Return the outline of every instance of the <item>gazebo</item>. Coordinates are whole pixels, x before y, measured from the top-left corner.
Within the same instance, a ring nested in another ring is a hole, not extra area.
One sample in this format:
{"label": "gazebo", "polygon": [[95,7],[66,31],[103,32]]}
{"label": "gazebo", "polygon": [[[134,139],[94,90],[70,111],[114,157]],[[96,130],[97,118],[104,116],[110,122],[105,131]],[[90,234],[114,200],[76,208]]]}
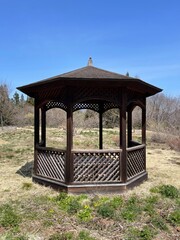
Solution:
{"label": "gazebo", "polygon": [[[137,185],[147,179],[146,162],[146,98],[155,94],[163,90],[138,79],[101,69],[93,66],[91,57],[89,58],[88,65],[82,68],[50,78],[27,85],[18,87],[20,91],[35,99],[34,109],[35,113],[34,122],[34,160],[33,181],[46,185],[51,186],[70,193],[78,193],[95,191],[106,192],[121,191]],[[82,109],[90,109],[99,113],[99,148],[90,150],[86,149],[73,149],[73,112]],[[63,109],[66,113],[67,118],[66,131],[67,136],[66,149],[60,149],[59,147],[51,148],[46,146],[46,112],[53,108],[58,108]],[[119,149],[103,149],[103,113],[112,108],[118,108],[120,112],[119,129]],[[138,105],[142,110],[142,142],[138,143],[132,140],[132,115],[133,109]]]}

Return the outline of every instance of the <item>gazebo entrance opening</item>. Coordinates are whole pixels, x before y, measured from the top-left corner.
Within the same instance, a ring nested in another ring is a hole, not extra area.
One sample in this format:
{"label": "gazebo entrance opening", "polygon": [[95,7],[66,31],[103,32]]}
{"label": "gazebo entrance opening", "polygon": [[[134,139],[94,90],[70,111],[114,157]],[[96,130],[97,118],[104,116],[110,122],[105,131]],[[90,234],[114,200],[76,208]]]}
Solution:
{"label": "gazebo entrance opening", "polygon": [[[88,65],[88,66],[77,70],[26,86],[20,87],[19,89],[30,96],[35,98],[35,144],[34,169],[33,180],[40,183],[62,189],[68,192],[84,192],[97,190],[100,191],[120,191],[138,184],[147,178],[146,163],[146,97],[150,96],[162,90],[146,83],[141,80],[110,72]],[[75,111],[84,109],[89,109],[98,113],[99,123],[99,131],[98,148],[94,149],[74,148],[73,143],[73,139],[74,123],[73,118]],[[66,112],[66,147],[57,146],[53,147],[47,147],[46,118],[47,112],[54,108],[60,108]],[[119,142],[117,148],[104,148],[103,143],[103,114],[107,111],[115,108],[119,110]],[[133,140],[132,131],[132,112],[137,105],[141,108],[142,141],[139,143]]]}

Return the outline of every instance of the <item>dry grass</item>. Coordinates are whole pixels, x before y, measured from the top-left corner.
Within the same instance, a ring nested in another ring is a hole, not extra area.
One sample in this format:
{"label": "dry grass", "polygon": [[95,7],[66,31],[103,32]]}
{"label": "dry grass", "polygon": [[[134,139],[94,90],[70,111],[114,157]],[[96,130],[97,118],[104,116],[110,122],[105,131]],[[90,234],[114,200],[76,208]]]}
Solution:
{"label": "dry grass", "polygon": [[[47,197],[53,197],[58,195],[58,193],[49,188],[32,183],[31,178],[18,174],[17,171],[24,165],[31,162],[33,159],[33,128],[20,128],[0,132],[0,204],[11,203],[16,206],[25,219],[21,224],[20,229],[20,233],[28,236],[28,239],[46,239],[55,232],[71,231],[76,233],[83,229],[89,229],[91,235],[99,239],[105,240],[110,239],[122,239],[124,231],[120,228],[123,226],[112,226],[113,222],[112,220],[104,219],[97,219],[102,225],[102,229],[90,229],[88,225],[83,225],[79,224],[74,216],[70,217],[58,210],[56,206],[52,203],[47,201]],[[132,194],[142,197],[148,196],[151,188],[160,184],[170,184],[180,189],[179,171],[180,165],[180,157],[179,153],[170,149],[164,144],[155,144],[148,141],[147,150],[147,169],[149,177],[148,180],[139,186],[123,194],[128,198]],[[81,148],[83,143],[85,147],[93,148],[96,143],[98,135],[96,131],[93,132],[78,130],[75,136],[76,147]],[[65,140],[64,131],[60,133],[55,129],[49,129],[48,136],[51,136],[51,146],[58,145],[60,149],[64,147]],[[105,146],[117,147],[116,142],[117,138],[112,136],[118,136],[118,132],[110,130],[109,135],[108,136],[108,129],[105,133]],[[179,239],[177,238],[170,238],[171,234],[162,232],[158,239]],[[0,235],[4,235],[10,230],[0,227]],[[148,133],[148,139],[151,139],[151,133]],[[122,231],[119,236],[117,231],[121,229]],[[139,133],[137,132],[135,137],[139,138]],[[54,217],[50,216],[51,212],[53,212]],[[50,217],[51,222],[47,221]],[[139,222],[135,224],[138,226]]]}

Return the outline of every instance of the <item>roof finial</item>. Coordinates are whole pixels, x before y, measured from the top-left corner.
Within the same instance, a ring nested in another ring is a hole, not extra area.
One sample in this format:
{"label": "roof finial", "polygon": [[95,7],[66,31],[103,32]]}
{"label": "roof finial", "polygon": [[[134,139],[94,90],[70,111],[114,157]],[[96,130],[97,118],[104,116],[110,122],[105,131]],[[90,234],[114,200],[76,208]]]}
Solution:
{"label": "roof finial", "polygon": [[88,64],[86,65],[90,66],[93,66],[93,62],[91,57],[89,57]]}

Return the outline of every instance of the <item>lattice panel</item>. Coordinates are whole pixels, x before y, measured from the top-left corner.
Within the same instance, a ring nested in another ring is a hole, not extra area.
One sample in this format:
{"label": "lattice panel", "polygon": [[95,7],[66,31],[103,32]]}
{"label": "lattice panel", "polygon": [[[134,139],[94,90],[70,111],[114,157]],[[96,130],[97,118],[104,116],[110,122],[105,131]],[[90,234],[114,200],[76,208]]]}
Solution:
{"label": "lattice panel", "polygon": [[104,112],[110,109],[115,108],[120,108],[120,104],[109,102],[108,102],[104,104]]}
{"label": "lattice panel", "polygon": [[67,110],[67,106],[62,102],[55,101],[51,101],[46,104],[46,109],[48,110],[52,108],[60,108],[66,111]]}
{"label": "lattice panel", "polygon": [[65,181],[65,152],[54,151],[50,150],[37,150],[37,174],[43,176],[55,179],[56,180]]}
{"label": "lattice panel", "polygon": [[74,111],[82,109],[89,109],[93,110],[97,112],[99,112],[99,104],[89,103],[78,103],[73,106],[73,111]]}
{"label": "lattice panel", "polygon": [[119,93],[120,94],[121,94],[119,89],[111,88],[113,89],[107,88],[96,88],[78,87],[73,89],[74,102],[78,102],[82,100],[83,99],[100,99],[112,102],[116,102],[116,103],[120,101]]}
{"label": "lattice panel", "polygon": [[93,183],[102,182],[116,182],[120,181],[120,153],[118,152],[109,153],[107,152],[100,153],[100,152],[96,153],[90,152],[85,152],[81,153],[75,153],[73,154],[74,160],[74,182],[89,182]]}
{"label": "lattice panel", "polygon": [[134,150],[129,150],[127,153],[127,174],[128,178],[129,178],[133,177],[137,175],[145,170],[145,147],[142,147],[142,148]]}

